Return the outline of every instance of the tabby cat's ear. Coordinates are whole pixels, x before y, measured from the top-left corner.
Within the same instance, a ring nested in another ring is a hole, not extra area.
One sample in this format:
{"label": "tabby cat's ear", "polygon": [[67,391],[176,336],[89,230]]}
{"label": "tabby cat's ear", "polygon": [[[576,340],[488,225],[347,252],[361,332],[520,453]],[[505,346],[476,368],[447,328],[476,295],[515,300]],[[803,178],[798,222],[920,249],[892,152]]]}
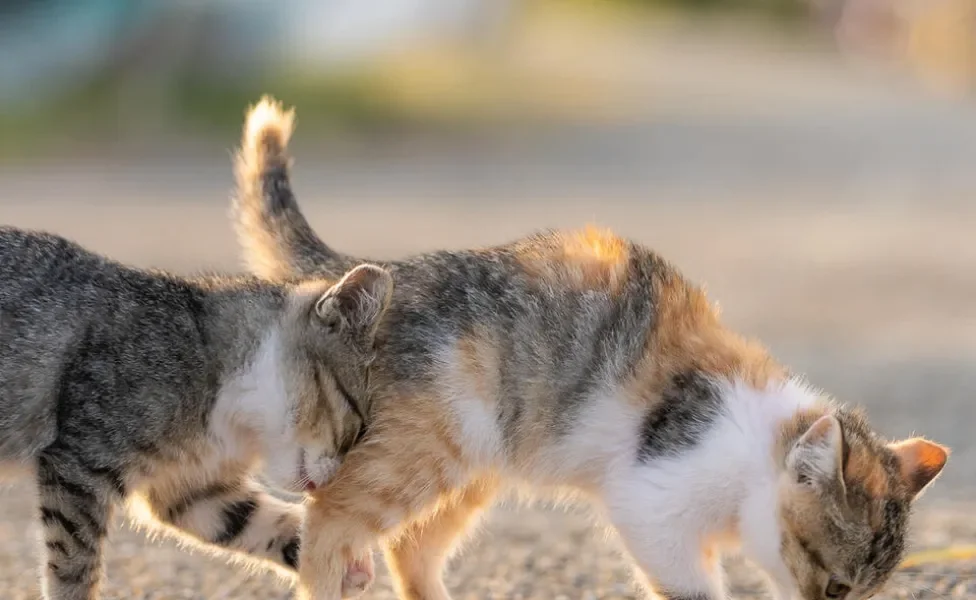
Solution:
{"label": "tabby cat's ear", "polygon": [[949,454],[949,449],[936,443],[920,438],[912,438],[888,444],[890,448],[898,458],[902,476],[907,484],[913,499],[918,497],[921,493],[942,471],[947,461]]}
{"label": "tabby cat's ear", "polygon": [[840,422],[832,415],[825,415],[814,422],[804,434],[797,440],[787,456],[786,466],[796,483],[817,489],[821,489],[837,485],[843,490],[842,466],[843,462],[843,435]]}
{"label": "tabby cat's ear", "polygon": [[339,327],[350,327],[355,334],[370,338],[374,335],[382,317],[389,306],[393,289],[393,278],[387,270],[373,264],[363,264],[347,272],[341,280],[325,292],[315,304],[315,314],[333,331],[337,331]]}

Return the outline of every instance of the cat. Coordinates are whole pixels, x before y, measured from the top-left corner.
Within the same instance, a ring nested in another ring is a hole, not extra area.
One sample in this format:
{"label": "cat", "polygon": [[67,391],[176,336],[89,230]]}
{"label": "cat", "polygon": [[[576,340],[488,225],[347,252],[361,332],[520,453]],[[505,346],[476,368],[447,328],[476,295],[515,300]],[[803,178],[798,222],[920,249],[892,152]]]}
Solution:
{"label": "cat", "polygon": [[[373,337],[393,291],[389,272],[374,265],[357,265],[336,282],[319,279],[281,286],[246,276],[204,276],[188,278],[125,266],[52,234],[0,226],[0,464],[34,474],[39,494],[44,556],[41,586],[45,600],[95,600],[103,577],[102,552],[113,508],[126,503],[149,524],[197,545],[276,568],[284,574],[296,569],[304,507],[270,496],[254,478],[265,459],[267,479],[285,489],[299,492],[325,483],[366,426],[368,369],[373,357]],[[372,569],[369,562],[355,566],[360,571]]]}
{"label": "cat", "polygon": [[[837,403],[777,362],[762,345],[726,329],[704,292],[649,248],[592,227],[578,232],[545,231],[493,248],[435,252],[385,264],[397,282],[390,308],[377,334],[369,431],[326,485],[313,492],[304,531],[299,573],[301,599],[338,600],[346,562],[382,539],[399,596],[407,600],[449,600],[441,569],[460,539],[499,493],[513,485],[574,496],[589,502],[620,537],[633,561],[639,587],[666,600],[720,600],[727,597],[719,559],[728,550],[739,549],[766,572],[776,596],[808,600],[865,599],[880,589],[902,558],[912,502],[943,471],[949,449],[920,437],[888,442],[872,431],[862,411]],[[335,276],[361,260],[331,250],[311,229],[291,192],[289,142],[295,114],[266,96],[249,113],[237,169],[236,226],[249,268],[261,277]]]}

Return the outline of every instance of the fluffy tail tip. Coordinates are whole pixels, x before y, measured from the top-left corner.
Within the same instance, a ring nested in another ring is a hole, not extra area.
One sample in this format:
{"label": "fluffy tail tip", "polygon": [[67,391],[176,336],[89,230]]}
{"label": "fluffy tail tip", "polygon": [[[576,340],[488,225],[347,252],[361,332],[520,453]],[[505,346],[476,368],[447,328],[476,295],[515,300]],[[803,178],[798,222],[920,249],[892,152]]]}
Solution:
{"label": "fluffy tail tip", "polygon": [[254,106],[248,110],[245,122],[242,149],[245,154],[255,157],[259,162],[280,162],[285,160],[285,150],[293,130],[295,116],[294,109],[285,110],[280,102],[265,94]]}

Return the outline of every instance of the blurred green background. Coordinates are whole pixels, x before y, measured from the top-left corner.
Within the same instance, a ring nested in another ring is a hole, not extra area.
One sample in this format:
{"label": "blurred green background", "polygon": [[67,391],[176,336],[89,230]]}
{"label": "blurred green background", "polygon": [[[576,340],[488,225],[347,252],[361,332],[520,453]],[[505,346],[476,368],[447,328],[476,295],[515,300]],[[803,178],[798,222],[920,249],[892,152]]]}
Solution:
{"label": "blurred green background", "polygon": [[724,51],[716,39],[771,44],[770,52],[845,53],[900,72],[958,96],[970,93],[974,74],[976,15],[972,0],[386,0],[375,2],[348,0],[285,0],[280,2],[209,0],[174,2],[163,0],[5,0],[0,3],[0,132],[5,157],[32,155],[73,143],[86,148],[128,140],[225,135],[238,126],[243,107],[267,90],[301,107],[304,127],[322,126],[348,133],[572,121],[645,116],[654,106],[659,67],[643,59],[656,55],[663,40],[677,38],[693,52]]}

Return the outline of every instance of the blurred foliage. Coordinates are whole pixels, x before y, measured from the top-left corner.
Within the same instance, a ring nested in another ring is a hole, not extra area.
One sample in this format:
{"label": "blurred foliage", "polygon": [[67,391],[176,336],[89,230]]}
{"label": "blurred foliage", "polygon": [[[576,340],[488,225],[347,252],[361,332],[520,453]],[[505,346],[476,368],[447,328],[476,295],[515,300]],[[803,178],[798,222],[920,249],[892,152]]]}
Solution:
{"label": "blurred foliage", "polygon": [[[523,0],[507,29],[491,40],[433,39],[398,48],[379,58],[344,69],[318,68],[293,69],[281,64],[255,68],[245,59],[239,64],[207,63],[205,46],[197,50],[198,37],[215,44],[213,36],[180,36],[181,20],[159,24],[147,36],[117,46],[114,57],[84,80],[66,82],[59,93],[0,110],[0,155],[24,155],[49,148],[96,147],[119,140],[208,135],[235,136],[246,108],[267,92],[300,109],[303,129],[320,127],[358,131],[385,130],[420,125],[424,127],[473,127],[513,119],[524,121],[599,116],[626,109],[633,86],[630,74],[641,68],[634,52],[652,32],[645,27],[649,22],[675,22],[674,15],[697,27],[705,24],[704,14],[741,11],[775,17],[779,25],[806,12],[801,0]],[[608,62],[614,66],[612,77],[606,69]]]}
{"label": "blurred foliage", "polygon": [[808,7],[798,0],[625,0],[632,2],[659,3],[668,5],[700,10],[704,9],[717,10],[721,9],[753,11],[779,17],[798,17],[808,14]]}
{"label": "blurred foliage", "polygon": [[713,14],[725,12],[738,13],[748,13],[777,20],[785,20],[790,21],[800,19],[809,15],[809,6],[802,0],[574,0],[575,2],[586,4],[597,2],[615,4],[631,8]]}
{"label": "blurred foliage", "polygon": [[[411,70],[398,63],[359,69],[353,72],[320,74],[313,77],[287,75],[227,81],[192,72],[182,72],[164,85],[146,86],[108,71],[51,99],[0,111],[0,157],[28,156],[56,148],[69,150],[78,145],[96,147],[113,142],[148,139],[154,136],[168,137],[235,136],[242,123],[245,110],[265,94],[271,94],[288,105],[301,107],[302,131],[321,129],[362,133],[397,130],[413,126],[454,128],[480,126],[490,119],[490,110],[473,106],[475,98],[482,105],[491,105],[491,91],[478,96],[474,87],[461,86],[458,77],[467,78],[471,70],[445,68],[435,72]],[[464,90],[471,92],[462,97],[455,93]]]}
{"label": "blurred foliage", "polygon": [[161,132],[170,135],[183,133],[196,137],[211,134],[225,135],[241,126],[245,109],[265,93],[271,93],[288,104],[302,106],[303,124],[323,124],[360,129],[388,126],[404,121],[410,116],[397,111],[395,106],[385,104],[366,78],[356,77],[317,80],[310,82],[295,81],[267,82],[263,85],[232,85],[191,77],[168,86],[164,95],[149,99],[152,109],[139,114],[134,106],[142,96],[137,89],[131,95],[122,82],[102,77],[47,102],[0,112],[0,156],[29,155],[57,146],[68,150],[74,141],[93,146],[130,139],[142,139]]}

